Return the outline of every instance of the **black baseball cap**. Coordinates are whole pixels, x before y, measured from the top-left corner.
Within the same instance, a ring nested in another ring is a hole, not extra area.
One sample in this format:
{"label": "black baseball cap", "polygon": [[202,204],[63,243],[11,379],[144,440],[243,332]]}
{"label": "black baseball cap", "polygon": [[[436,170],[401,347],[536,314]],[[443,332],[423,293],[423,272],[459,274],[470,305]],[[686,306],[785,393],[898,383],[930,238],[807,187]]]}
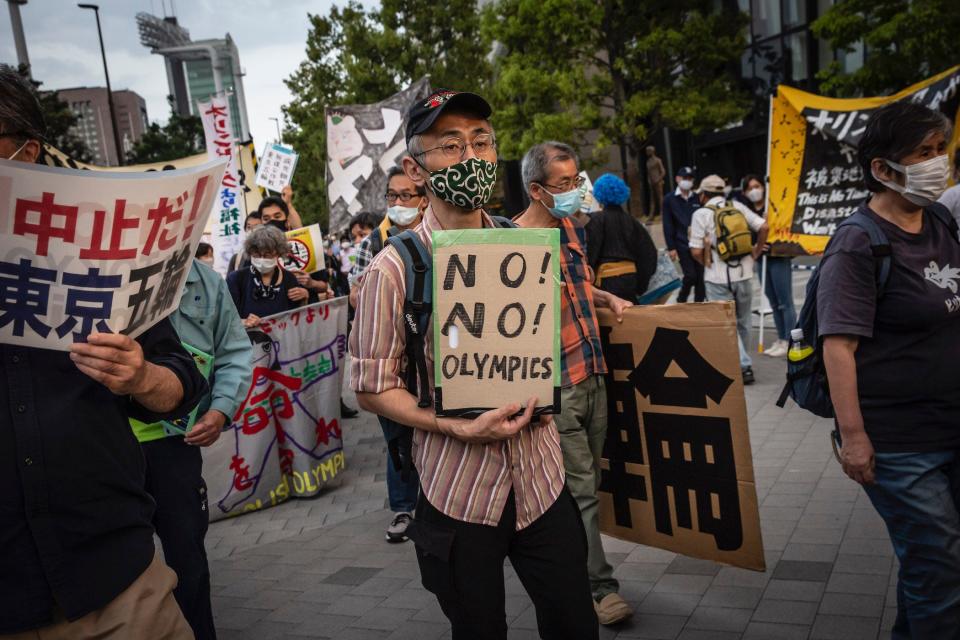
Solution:
{"label": "black baseball cap", "polygon": [[678,170],[677,175],[681,177],[695,177],[695,168],[688,166],[683,166]]}
{"label": "black baseball cap", "polygon": [[479,95],[467,92],[459,92],[446,89],[437,89],[429,96],[413,103],[408,111],[406,121],[406,140],[408,144],[412,136],[421,134],[429,130],[437,118],[447,109],[454,108],[469,111],[484,119],[488,119],[492,113],[492,109],[488,102]]}

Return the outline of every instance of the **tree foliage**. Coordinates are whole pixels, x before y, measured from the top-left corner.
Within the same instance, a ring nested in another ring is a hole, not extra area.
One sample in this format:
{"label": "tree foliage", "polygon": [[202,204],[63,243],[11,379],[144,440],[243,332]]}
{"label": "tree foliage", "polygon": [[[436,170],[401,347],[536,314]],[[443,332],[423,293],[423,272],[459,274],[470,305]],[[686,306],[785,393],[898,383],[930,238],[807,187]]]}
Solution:
{"label": "tree foliage", "polygon": [[144,133],[127,155],[127,163],[134,164],[164,162],[202,153],[205,149],[204,136],[202,120],[196,116],[182,116],[176,111],[172,97],[167,97],[171,108],[169,120],[162,127],[155,122],[150,124]]}
{"label": "tree foliage", "polygon": [[342,7],[333,6],[327,15],[309,15],[310,27],[306,45],[306,58],[286,83],[293,95],[292,102],[284,107],[290,126],[283,137],[301,153],[293,186],[297,194],[296,205],[306,223],[320,222],[326,228],[328,213],[325,173],[326,151],[325,108],[339,105],[377,102],[390,96],[424,75],[430,75],[432,86],[481,91],[489,74],[485,56],[490,48],[481,40],[480,17],[475,0],[452,0],[441,3],[424,0],[384,0],[379,8],[369,10],[352,0]]}
{"label": "tree foliage", "polygon": [[[30,79],[29,84],[32,88],[39,103],[46,126],[46,142],[52,145],[72,158],[81,162],[90,162],[91,154],[84,141],[77,135],[73,129],[79,118],[70,108],[68,103],[61,101],[55,91],[42,91],[38,88],[44,83]],[[29,79],[27,67],[21,64],[17,68],[17,72],[22,76]]]}
{"label": "tree foliage", "polygon": [[[494,119],[502,156],[517,159],[528,146],[545,139],[561,139],[581,145],[595,141],[595,152],[617,144],[634,158],[663,126],[699,132],[724,126],[744,116],[750,100],[736,89],[733,70],[745,47],[745,16],[736,12],[717,12],[711,0],[650,0],[640,3],[630,0],[501,0],[485,9],[484,30],[487,37],[499,43],[492,94],[496,109]],[[599,133],[597,140],[587,140],[591,130]]]}
{"label": "tree foliage", "polygon": [[944,70],[960,61],[960,12],[955,0],[845,0],[835,4],[811,25],[816,37],[828,40],[836,50],[851,52],[859,42],[865,43],[867,53],[862,68],[846,73],[839,62],[834,61],[818,73],[822,92],[834,96],[883,95],[893,93]]}

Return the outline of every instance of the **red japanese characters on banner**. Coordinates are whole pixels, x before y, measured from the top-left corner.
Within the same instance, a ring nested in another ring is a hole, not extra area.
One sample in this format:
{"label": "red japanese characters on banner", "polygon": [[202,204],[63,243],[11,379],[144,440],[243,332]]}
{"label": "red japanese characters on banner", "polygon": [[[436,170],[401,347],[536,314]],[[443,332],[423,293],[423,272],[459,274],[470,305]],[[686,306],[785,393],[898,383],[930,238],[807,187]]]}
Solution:
{"label": "red japanese characters on banner", "polygon": [[263,319],[257,330],[249,333],[254,344],[252,382],[232,420],[217,443],[204,450],[204,475],[208,488],[211,521],[275,505],[291,497],[313,495],[345,468],[340,419],[340,389],[346,366],[347,300],[342,297]]}
{"label": "red japanese characters on banner", "polygon": [[228,102],[225,98],[215,96],[208,102],[198,102],[203,124],[207,150],[209,157],[226,159],[228,163],[218,190],[216,202],[213,206],[214,224],[213,230],[214,266],[221,273],[226,274],[230,258],[241,249],[243,237],[243,222],[246,215],[244,199],[241,195],[241,183],[239,175],[238,146],[233,134]]}
{"label": "red japanese characters on banner", "polygon": [[225,165],[221,160],[179,171],[142,173],[96,173],[0,161],[0,343],[64,350],[93,331],[126,333],[134,338],[176,308],[189,265],[216,194],[213,186],[218,184]]}

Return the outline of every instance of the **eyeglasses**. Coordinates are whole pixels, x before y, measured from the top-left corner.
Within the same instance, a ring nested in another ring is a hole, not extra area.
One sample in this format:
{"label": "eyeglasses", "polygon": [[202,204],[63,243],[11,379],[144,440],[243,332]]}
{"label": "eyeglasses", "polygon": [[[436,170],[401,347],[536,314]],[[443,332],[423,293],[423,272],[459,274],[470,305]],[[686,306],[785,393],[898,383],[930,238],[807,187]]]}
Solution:
{"label": "eyeglasses", "polygon": [[559,185],[551,185],[544,182],[541,186],[560,191],[565,192],[581,188],[584,184],[586,179],[582,176],[578,175],[572,182],[569,180],[565,180]]}
{"label": "eyeglasses", "polygon": [[[413,155],[422,156],[430,152],[439,150],[446,159],[453,160],[462,160],[465,154],[467,144],[459,138],[453,137],[444,140],[441,144],[436,147],[422,151]],[[493,134],[479,134],[469,143],[477,157],[490,157],[494,152],[496,148],[496,142]]]}
{"label": "eyeglasses", "polygon": [[399,200],[402,203],[406,204],[413,200],[421,198],[420,194],[412,194],[404,192],[399,194],[391,191],[388,191],[385,195],[385,200],[390,204],[392,204]]}

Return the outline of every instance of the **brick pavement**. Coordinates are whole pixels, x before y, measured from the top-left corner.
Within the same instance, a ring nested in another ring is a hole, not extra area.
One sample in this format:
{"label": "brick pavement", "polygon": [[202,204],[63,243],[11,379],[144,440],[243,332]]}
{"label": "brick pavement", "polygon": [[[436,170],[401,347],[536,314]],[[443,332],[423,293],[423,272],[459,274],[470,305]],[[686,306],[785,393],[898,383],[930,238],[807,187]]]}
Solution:
{"label": "brick pavement", "polygon": [[[794,638],[858,640],[889,637],[895,607],[895,561],[883,524],[858,486],[847,480],[834,460],[828,437],[831,425],[794,407],[781,411],[774,404],[783,379],[784,362],[757,355],[755,361],[758,383],[747,389],[747,403],[767,568],[765,574],[728,567],[604,537],[604,544],[625,598],[637,609],[633,620],[618,627],[602,629],[603,640],[636,638],[696,640],[761,639],[790,640]],[[216,624],[222,638],[431,639],[450,638],[448,626],[433,596],[421,587],[412,544],[389,545],[382,539],[390,514],[385,508],[385,450],[375,418],[365,414],[344,428],[347,469],[337,484],[313,499],[293,501],[272,509],[211,525],[209,540]],[[511,640],[537,638],[534,610],[507,562],[507,612]]]}

